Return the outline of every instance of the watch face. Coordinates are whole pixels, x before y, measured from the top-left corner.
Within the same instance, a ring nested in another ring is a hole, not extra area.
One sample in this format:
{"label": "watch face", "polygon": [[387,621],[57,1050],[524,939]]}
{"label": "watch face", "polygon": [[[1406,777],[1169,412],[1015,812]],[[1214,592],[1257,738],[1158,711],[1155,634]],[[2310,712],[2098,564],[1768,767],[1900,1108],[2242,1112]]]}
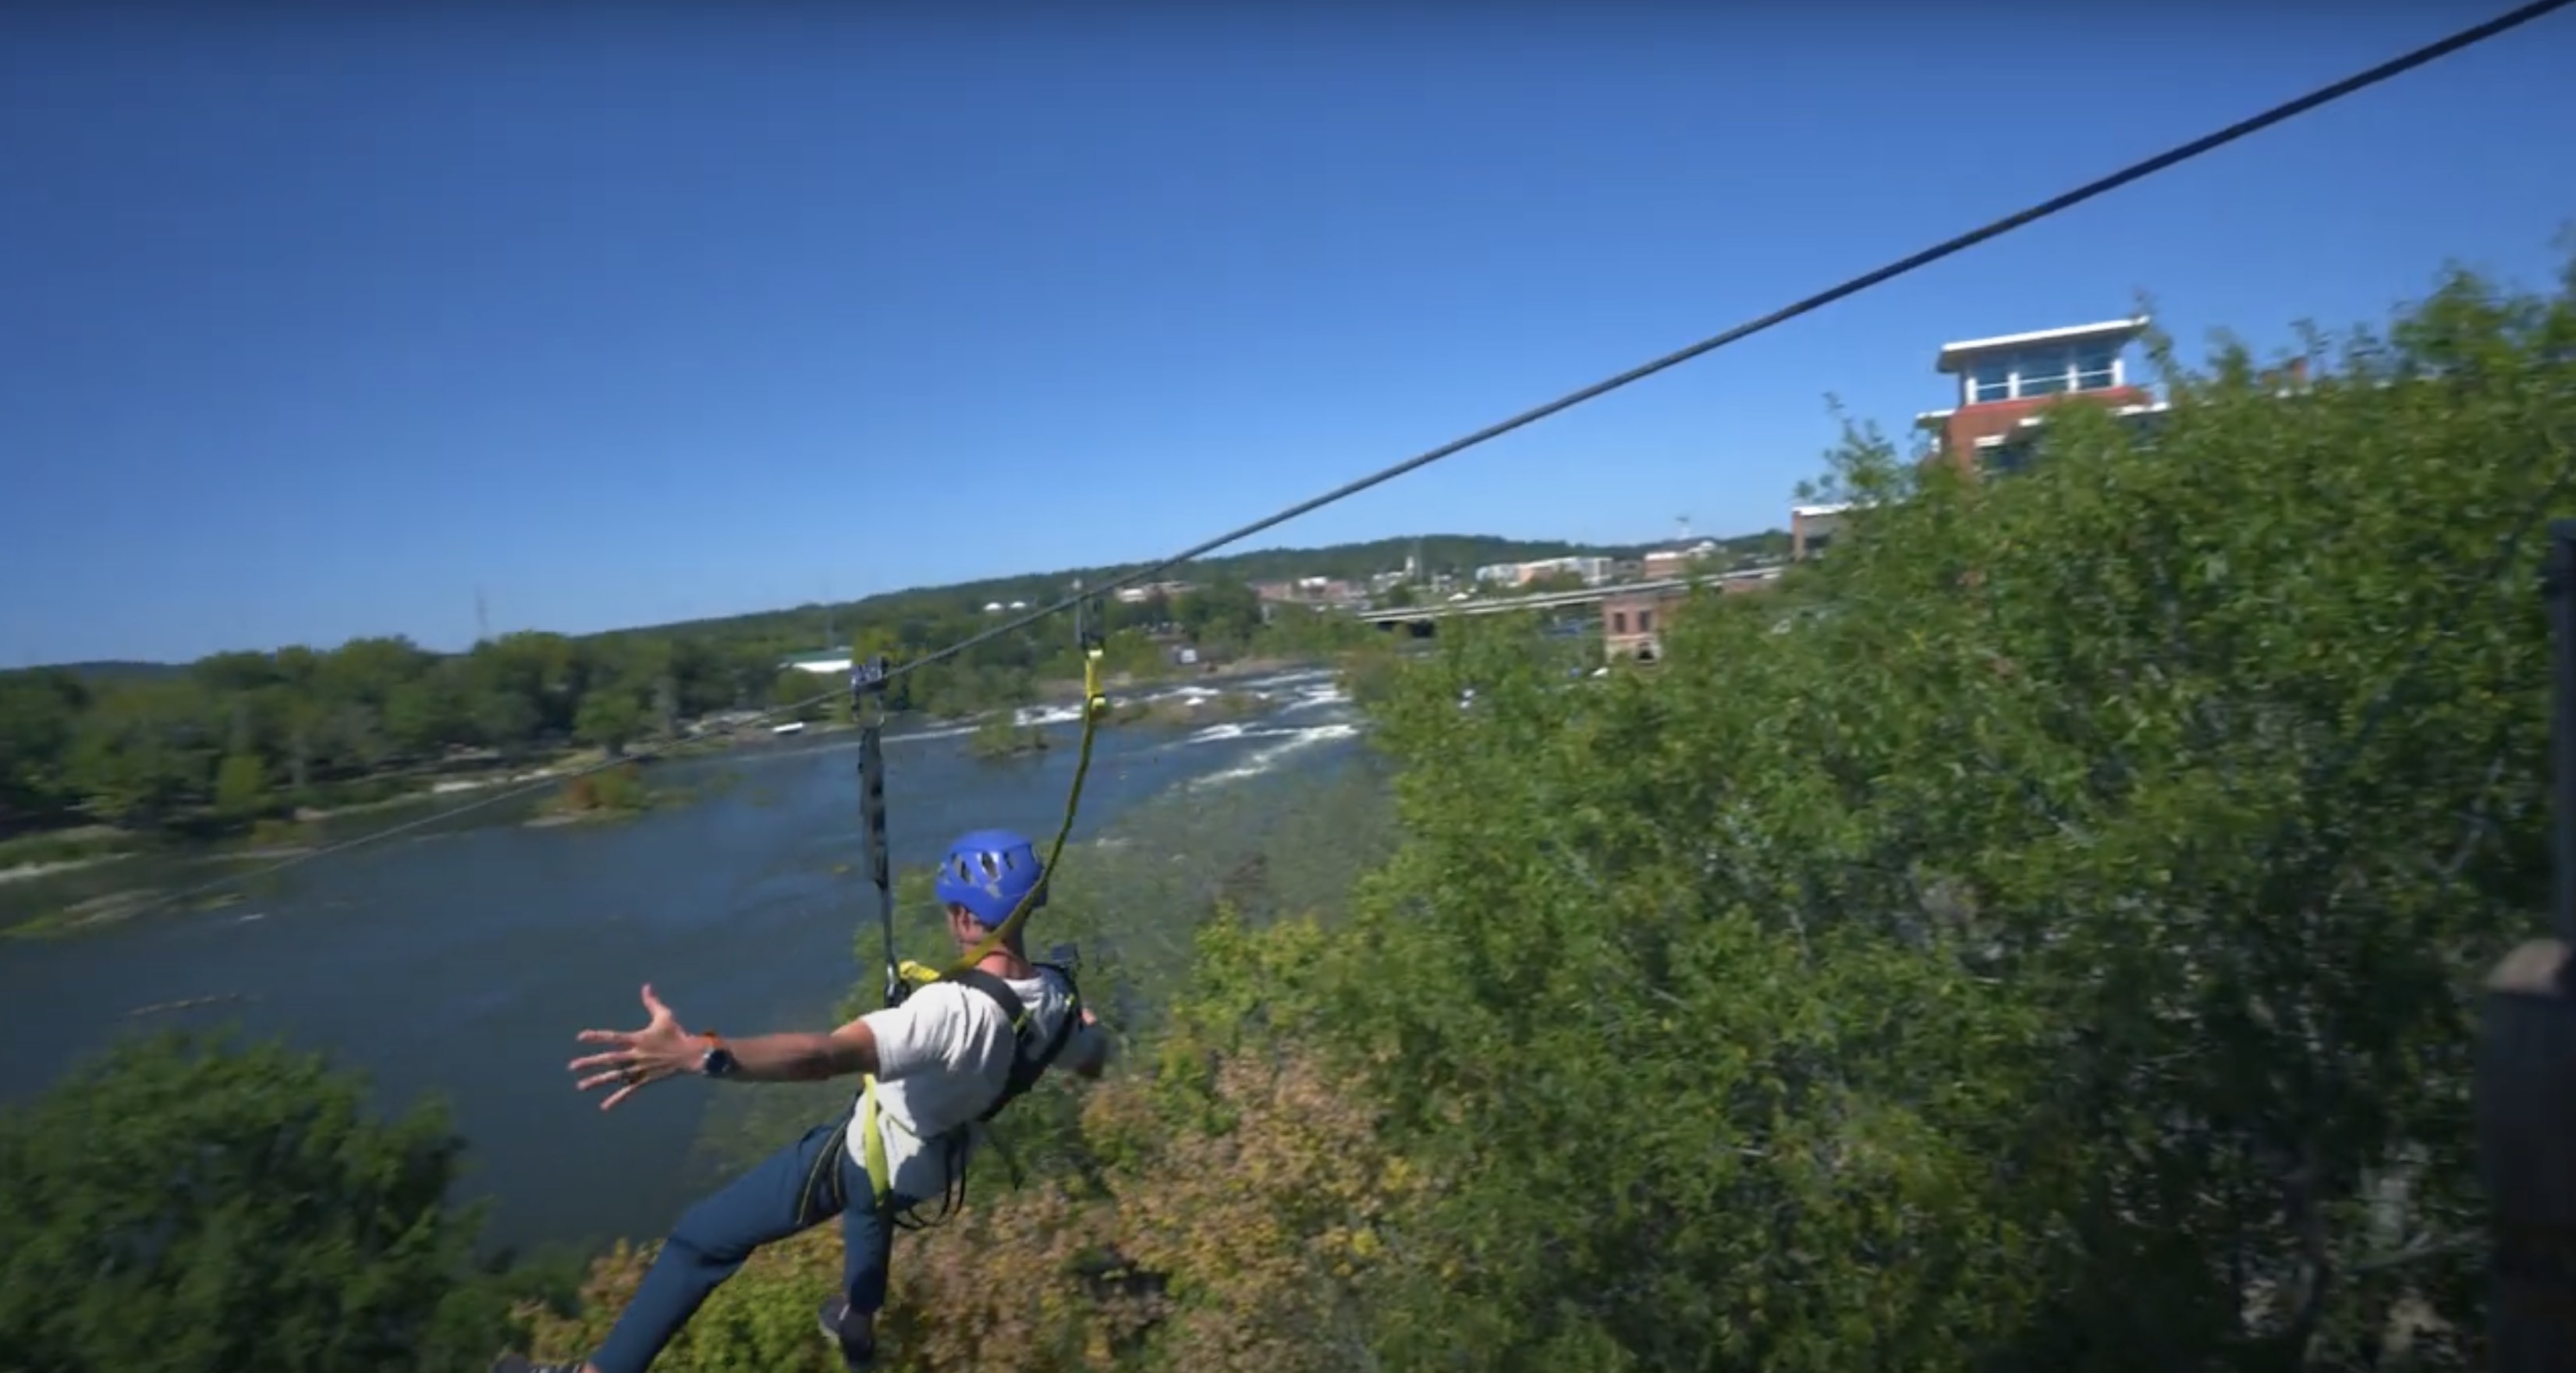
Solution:
{"label": "watch face", "polygon": [[735,1065],[733,1057],[727,1049],[716,1047],[708,1049],[702,1060],[702,1072],[709,1077],[722,1076],[730,1073]]}

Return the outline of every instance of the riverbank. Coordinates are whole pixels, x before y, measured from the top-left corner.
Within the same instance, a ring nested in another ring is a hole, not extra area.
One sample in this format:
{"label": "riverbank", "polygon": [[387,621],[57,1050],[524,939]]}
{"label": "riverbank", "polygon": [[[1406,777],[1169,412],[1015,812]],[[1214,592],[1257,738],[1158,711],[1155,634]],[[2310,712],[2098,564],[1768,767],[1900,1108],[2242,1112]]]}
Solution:
{"label": "riverbank", "polygon": [[[725,1170],[696,1168],[702,1129],[757,1097],[821,1119],[848,1099],[797,1101],[793,1087],[734,1094],[671,1091],[605,1117],[566,1081],[558,1046],[586,1025],[626,1023],[647,980],[686,1018],[741,1034],[813,1028],[866,977],[853,945],[879,939],[855,800],[853,735],[844,733],[669,762],[644,769],[655,787],[685,798],[618,822],[527,828],[542,793],[268,875],[248,864],[180,869],[156,856],[6,891],[0,912],[38,895],[57,911],[136,883],[174,893],[232,872],[220,909],[168,908],[51,937],[0,942],[0,998],[24,1024],[20,1052],[0,1068],[0,1102],[31,1097],[96,1048],[141,1026],[279,1034],[367,1071],[388,1106],[434,1089],[452,1104],[455,1129],[473,1142],[470,1193],[492,1196],[494,1244],[579,1246],[656,1233]],[[1243,834],[1268,825],[1274,797],[1296,796],[1350,761],[1373,766],[1325,681],[1281,686],[1279,711],[1231,729],[1101,729],[1061,893],[1034,934],[1036,950],[1081,939],[1085,993],[1108,999],[1133,971],[1140,985],[1161,985],[1216,882],[1249,883]],[[961,831],[1000,826],[1047,839],[1061,821],[1076,752],[1059,724],[1056,749],[996,768],[967,757],[964,734],[918,721],[887,739],[889,849],[898,872],[922,869]],[[1307,869],[1347,851],[1341,841],[1292,834],[1263,865],[1283,904],[1303,905],[1322,880]],[[908,953],[935,921],[917,902],[902,908]],[[488,1070],[458,1075],[457,1044],[489,1045]],[[1336,796],[1309,809],[1337,817],[1355,808]],[[1100,938],[1085,928],[1078,906],[1098,911]],[[1116,889],[1086,895],[1114,872]]]}
{"label": "riverbank", "polygon": [[138,830],[106,825],[30,833],[0,841],[0,882],[25,881],[148,854],[166,854],[211,859],[250,856],[256,850],[276,848],[280,835],[293,835],[313,826],[409,808],[431,801],[501,786],[535,783],[578,770],[604,756],[595,748],[558,751],[533,766],[523,763],[481,772],[456,773],[386,772],[335,784],[340,790],[365,790],[407,781],[419,784],[394,795],[327,806],[301,806],[254,821],[243,831],[214,838],[195,838],[176,830]]}
{"label": "riverbank", "polygon": [[[94,826],[0,842],[0,882],[12,895],[0,904],[0,937],[47,937],[97,929],[157,908],[168,892],[202,883],[227,864],[272,862],[297,856],[377,827],[438,804],[461,807],[492,804],[476,794],[573,777],[563,793],[531,796],[520,823],[546,827],[592,826],[690,800],[688,791],[641,783],[621,768],[579,775],[605,759],[600,749],[565,750],[536,763],[440,777],[403,794],[261,821],[248,832],[210,841]],[[1248,720],[1275,706],[1275,700],[1239,687],[1267,676],[1327,669],[1323,662],[1260,657],[1193,671],[1123,679],[1108,685],[1115,703],[1104,724],[1202,728]],[[995,736],[967,752],[988,762],[1042,756],[1053,742],[1042,729],[1080,702],[1080,681],[1040,683],[1030,704],[998,708],[956,722],[918,722],[934,735],[965,724]],[[817,736],[850,732],[851,722],[826,719],[784,737],[765,729],[701,734],[685,740],[663,765],[689,758],[757,757]],[[914,732],[899,721],[897,739]]]}

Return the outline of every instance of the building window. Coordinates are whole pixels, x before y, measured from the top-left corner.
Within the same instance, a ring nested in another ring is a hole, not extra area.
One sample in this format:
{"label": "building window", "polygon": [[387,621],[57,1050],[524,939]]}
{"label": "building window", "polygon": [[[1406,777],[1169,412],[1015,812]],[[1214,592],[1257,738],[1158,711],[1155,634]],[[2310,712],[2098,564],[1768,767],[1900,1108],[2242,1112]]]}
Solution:
{"label": "building window", "polygon": [[1613,634],[1624,634],[1628,633],[1627,624],[1627,613],[1623,610],[1616,610],[1611,613],[1611,625]]}
{"label": "building window", "polygon": [[1638,632],[1642,634],[1652,632],[1654,612],[1650,609],[1641,609],[1637,614],[1637,622]]}
{"label": "building window", "polygon": [[2118,345],[2108,343],[2026,350],[1976,363],[1968,386],[1971,403],[1988,403],[2018,399],[2034,399],[2074,392],[2107,390],[2118,384]]}
{"label": "building window", "polygon": [[1979,363],[1974,370],[1971,391],[1971,402],[1981,403],[2005,400],[2011,397],[2010,359],[1995,359]]}
{"label": "building window", "polygon": [[1992,476],[2007,476],[2026,470],[2031,456],[2031,446],[2028,440],[2015,436],[2008,439],[1979,446],[1976,452],[1977,467],[1985,474]]}
{"label": "building window", "polygon": [[2051,349],[2026,354],[2018,361],[2016,393],[2020,399],[2062,394],[2071,388],[2072,354],[2066,350]]}
{"label": "building window", "polygon": [[2118,349],[2110,344],[2085,345],[2076,351],[2076,374],[2075,389],[2082,391],[2105,390],[2116,386]]}

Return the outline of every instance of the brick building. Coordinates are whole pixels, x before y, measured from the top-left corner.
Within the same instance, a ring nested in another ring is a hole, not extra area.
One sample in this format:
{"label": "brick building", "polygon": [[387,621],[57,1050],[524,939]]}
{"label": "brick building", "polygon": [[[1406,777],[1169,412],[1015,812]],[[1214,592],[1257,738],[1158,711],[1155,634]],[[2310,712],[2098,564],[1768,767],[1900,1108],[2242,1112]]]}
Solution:
{"label": "brick building", "polygon": [[1663,588],[1652,590],[1623,591],[1605,596],[1599,605],[1606,660],[1632,658],[1645,663],[1661,658],[1661,635],[1667,627],[1670,613],[1686,597],[1687,588]]}
{"label": "brick building", "polygon": [[[1958,377],[1957,404],[1915,416],[1915,427],[1927,436],[1925,462],[1948,461],[1973,474],[2001,475],[2022,469],[2049,406],[2066,403],[2102,404],[2122,416],[2144,419],[2166,409],[2131,379],[2125,353],[2152,321],[2141,317],[1947,343],[1936,354],[1936,371]],[[1840,531],[1849,505],[1794,505],[1790,525],[1793,562],[1824,553]]]}
{"label": "brick building", "polygon": [[2123,353],[2151,324],[2147,316],[1944,344],[1936,358],[1936,370],[1959,377],[1957,405],[1916,416],[1916,426],[1930,434],[1930,459],[1946,459],[1971,472],[2002,473],[2017,470],[2027,458],[2029,441],[2049,406],[2074,401],[2111,406],[2117,414],[2139,415],[2162,409],[2145,389],[2131,383]]}
{"label": "brick building", "polygon": [[1849,508],[1848,504],[1793,505],[1791,521],[1791,561],[1800,561],[1820,554],[1828,547],[1841,525],[1844,514]]}

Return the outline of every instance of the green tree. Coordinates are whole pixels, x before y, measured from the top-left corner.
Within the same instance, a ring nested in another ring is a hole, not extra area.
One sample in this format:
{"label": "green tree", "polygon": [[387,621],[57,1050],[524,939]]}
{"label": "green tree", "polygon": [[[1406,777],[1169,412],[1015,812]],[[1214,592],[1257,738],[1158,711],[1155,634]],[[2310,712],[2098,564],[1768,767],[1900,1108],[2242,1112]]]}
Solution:
{"label": "green tree", "polygon": [[469,740],[472,728],[468,702],[457,674],[441,667],[391,688],[384,707],[384,725],[390,740],[401,752],[421,757],[434,757],[448,746]]}
{"label": "green tree", "polygon": [[534,741],[544,721],[538,704],[527,696],[505,688],[486,689],[470,699],[468,705],[474,738],[487,747],[507,751],[523,750]]}
{"label": "green tree", "polygon": [[1199,646],[1239,645],[1250,641],[1263,624],[1262,604],[1250,586],[1241,582],[1221,581],[1200,585],[1178,598],[1174,606],[1174,618]]}
{"label": "green tree", "polygon": [[149,825],[206,802],[221,744],[212,703],[201,686],[184,678],[121,685],[107,690],[77,722],[69,762],[69,780],[102,819]]}
{"label": "green tree", "polygon": [[587,693],[582,700],[577,717],[576,735],[584,742],[603,749],[613,755],[622,752],[625,745],[641,733],[645,722],[644,708],[632,693],[612,687]]}
{"label": "green tree", "polygon": [[11,1367],[56,1370],[421,1370],[477,1366],[508,1337],[499,1295],[469,1262],[478,1217],[445,1207],[462,1148],[434,1109],[419,1108],[390,1123],[370,1118],[364,1083],[281,1047],[167,1036],[130,1042],[76,1067],[60,1088],[0,1115],[0,1347]]}
{"label": "green tree", "polygon": [[815,720],[822,717],[821,703],[815,699],[831,690],[831,679],[823,675],[794,668],[778,670],[772,680],[767,703],[769,708],[783,711],[790,707],[796,707],[792,714],[781,715],[781,719]]}
{"label": "green tree", "polygon": [[217,771],[213,803],[218,812],[230,818],[246,819],[265,813],[271,805],[265,762],[256,753],[232,753],[223,759]]}
{"label": "green tree", "polygon": [[78,797],[69,779],[69,756],[82,710],[89,704],[89,693],[76,676],[55,669],[0,674],[0,834],[62,816]]}

